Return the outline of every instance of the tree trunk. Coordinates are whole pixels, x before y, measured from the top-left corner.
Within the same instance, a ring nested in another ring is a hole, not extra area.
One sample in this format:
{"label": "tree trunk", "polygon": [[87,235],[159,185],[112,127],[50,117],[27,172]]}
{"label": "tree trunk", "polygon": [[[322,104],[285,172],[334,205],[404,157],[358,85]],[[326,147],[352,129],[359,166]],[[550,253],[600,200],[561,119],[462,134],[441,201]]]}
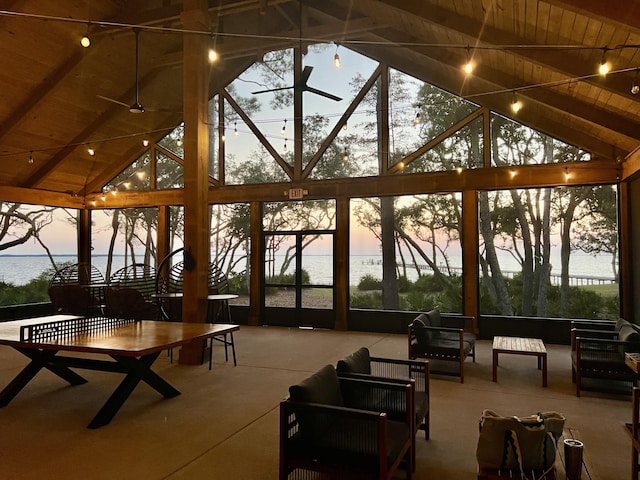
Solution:
{"label": "tree trunk", "polygon": [[383,197],[380,199],[381,211],[381,228],[383,269],[382,288],[383,308],[389,310],[395,310],[399,308],[399,292],[398,281],[396,273],[395,242],[394,200],[393,197]]}
{"label": "tree trunk", "polygon": [[499,311],[501,315],[513,315],[513,309],[509,293],[501,271],[495,248],[489,206],[488,193],[482,190],[479,195],[480,232],[484,241],[486,260],[489,266],[491,273],[491,280],[496,296]]}

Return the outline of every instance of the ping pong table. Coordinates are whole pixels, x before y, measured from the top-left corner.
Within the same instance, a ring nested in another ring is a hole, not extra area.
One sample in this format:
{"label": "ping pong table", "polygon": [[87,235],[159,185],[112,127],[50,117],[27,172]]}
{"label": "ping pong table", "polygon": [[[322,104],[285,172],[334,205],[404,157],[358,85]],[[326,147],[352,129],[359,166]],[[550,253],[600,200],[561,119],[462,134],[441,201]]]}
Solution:
{"label": "ping pong table", "polygon": [[[162,351],[197,341],[225,335],[239,329],[239,325],[178,322],[140,321],[98,317],[87,318],[69,315],[55,315],[0,323],[0,345],[10,346],[30,359],[30,363],[0,392],[0,407],[4,407],[44,368],[73,385],[87,383],[86,379],[71,369],[84,369],[125,374],[124,378],[88,425],[93,430],[109,423],[136,387],[140,381],[144,381],[166,398],[176,397],[180,392],[150,368]],[[108,355],[113,360],[92,358],[96,354]],[[60,352],[75,352],[74,356],[57,355]]]}

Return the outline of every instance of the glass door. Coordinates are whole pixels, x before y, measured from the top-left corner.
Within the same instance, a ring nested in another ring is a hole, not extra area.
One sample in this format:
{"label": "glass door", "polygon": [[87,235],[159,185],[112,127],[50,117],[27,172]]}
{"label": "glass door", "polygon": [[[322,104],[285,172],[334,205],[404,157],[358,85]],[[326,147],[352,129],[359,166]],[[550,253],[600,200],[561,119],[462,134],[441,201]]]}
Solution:
{"label": "glass door", "polygon": [[334,259],[335,239],[333,230],[310,230],[290,232],[265,232],[263,257],[264,265],[263,317],[262,324],[271,325],[318,328],[333,328],[335,320],[334,301]]}

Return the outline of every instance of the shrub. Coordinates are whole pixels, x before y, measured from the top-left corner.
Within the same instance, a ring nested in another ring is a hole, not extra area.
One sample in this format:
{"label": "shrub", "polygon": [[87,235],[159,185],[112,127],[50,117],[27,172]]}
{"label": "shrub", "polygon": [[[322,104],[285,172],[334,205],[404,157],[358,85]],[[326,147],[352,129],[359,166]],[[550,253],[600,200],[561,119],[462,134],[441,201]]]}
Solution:
{"label": "shrub", "polygon": [[382,281],[376,278],[369,274],[363,276],[360,281],[358,285],[358,289],[362,291],[381,290],[382,288]]}

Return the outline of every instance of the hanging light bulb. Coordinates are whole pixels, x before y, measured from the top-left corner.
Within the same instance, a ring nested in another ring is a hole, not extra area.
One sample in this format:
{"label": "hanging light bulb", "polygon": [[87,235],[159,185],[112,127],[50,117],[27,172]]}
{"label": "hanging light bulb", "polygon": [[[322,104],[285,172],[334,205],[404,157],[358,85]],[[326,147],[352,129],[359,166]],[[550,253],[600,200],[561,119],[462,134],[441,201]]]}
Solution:
{"label": "hanging light bulb", "polygon": [[467,53],[466,62],[463,67],[463,69],[467,75],[470,75],[473,71],[473,65],[471,61],[470,48],[468,45],[466,48],[467,49]]}
{"label": "hanging light bulb", "polygon": [[86,35],[85,35],[81,38],[80,42],[81,46],[85,48],[87,48],[91,45],[91,41],[89,37]]}
{"label": "hanging light bulb", "polygon": [[334,57],[334,65],[336,68],[340,68],[341,66],[341,59],[338,53],[339,44],[338,46],[336,43],[336,51]]}
{"label": "hanging light bulb", "polygon": [[208,59],[210,63],[213,63],[217,61],[219,57],[218,56],[217,52],[212,48],[210,48],[208,52]]}
{"label": "hanging light bulb", "polygon": [[28,162],[29,164],[33,164],[34,162],[33,154],[34,153],[30,152]]}
{"label": "hanging light bulb", "polygon": [[237,122],[234,122],[234,134],[235,136],[239,136],[239,133],[237,127]]}
{"label": "hanging light bulb", "polygon": [[348,125],[346,121],[342,128],[344,131],[348,130]]}
{"label": "hanging light bulb", "polygon": [[343,163],[347,163],[349,160],[349,154],[347,149],[346,147],[344,148],[343,159],[342,157]]}
{"label": "hanging light bulb", "polygon": [[421,115],[420,108],[421,110],[421,104],[418,104],[417,106],[417,110],[418,109],[415,117],[414,118],[414,124],[416,125],[420,124],[422,120]]}
{"label": "hanging light bulb", "polygon": [[599,66],[599,70],[598,70],[600,75],[605,76],[610,70],[610,65],[607,61],[606,58],[607,48],[604,48],[603,51],[602,59]]}
{"label": "hanging light bulb", "polygon": [[568,167],[565,167],[565,181],[568,181],[569,180],[571,175],[570,174]]}
{"label": "hanging light bulb", "polygon": [[637,95],[640,91],[640,86],[638,77],[639,73],[639,70],[636,70],[635,75],[632,86],[630,91],[633,95]]}
{"label": "hanging light bulb", "polygon": [[87,149],[87,153],[91,156],[94,156],[95,154],[95,150],[89,145]]}
{"label": "hanging light bulb", "polygon": [[224,142],[225,142],[226,138],[226,135],[223,133],[221,137],[221,141]]}
{"label": "hanging light bulb", "polygon": [[288,151],[287,143],[287,139],[285,139],[283,148],[283,152],[287,153],[286,152]]}
{"label": "hanging light bulb", "polygon": [[149,144],[149,140],[147,139],[143,139],[142,143],[144,147],[147,147]]}
{"label": "hanging light bulb", "polygon": [[280,132],[281,135],[284,136],[286,135],[286,127],[287,121],[285,118],[283,126]]}
{"label": "hanging light bulb", "polygon": [[522,108],[522,104],[514,93],[513,98],[511,104],[511,109],[513,113],[518,113]]}

